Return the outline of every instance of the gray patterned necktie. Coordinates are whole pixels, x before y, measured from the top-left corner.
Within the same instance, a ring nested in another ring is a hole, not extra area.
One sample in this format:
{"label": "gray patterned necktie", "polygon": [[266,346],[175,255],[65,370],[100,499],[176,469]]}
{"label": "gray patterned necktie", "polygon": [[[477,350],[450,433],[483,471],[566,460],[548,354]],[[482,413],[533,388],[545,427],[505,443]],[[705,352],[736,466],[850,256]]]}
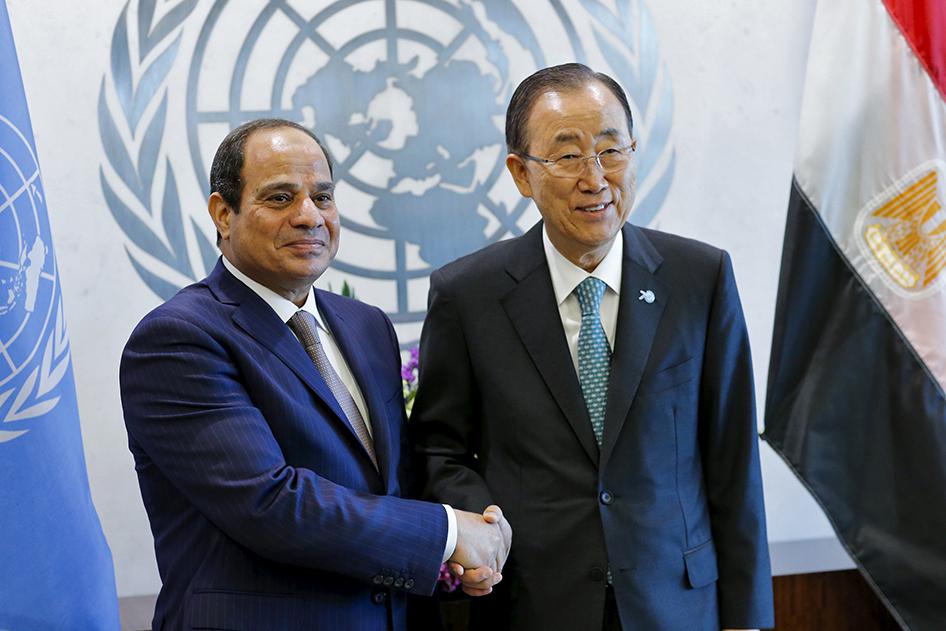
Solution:
{"label": "gray patterned necktie", "polygon": [[365,422],[350,392],[330,363],[317,333],[317,324],[313,315],[307,311],[299,310],[290,318],[288,325],[303,345],[307,353],[326,383],[345,414],[348,420],[371,459],[377,470],[378,466],[372,439]]}
{"label": "gray patterned necktie", "polygon": [[581,309],[581,322],[578,340],[578,377],[596,440],[600,448],[603,440],[604,421],[610,370],[611,350],[600,319],[600,310],[601,302],[606,286],[604,282],[594,277],[587,277],[575,290]]}

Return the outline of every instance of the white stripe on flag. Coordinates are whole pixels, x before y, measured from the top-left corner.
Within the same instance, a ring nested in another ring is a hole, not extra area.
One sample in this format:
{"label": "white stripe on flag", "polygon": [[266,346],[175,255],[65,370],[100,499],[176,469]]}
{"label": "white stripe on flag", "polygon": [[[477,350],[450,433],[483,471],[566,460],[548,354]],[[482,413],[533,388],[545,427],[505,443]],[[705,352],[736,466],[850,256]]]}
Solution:
{"label": "white stripe on flag", "polygon": [[[946,251],[946,104],[880,0],[833,0],[819,2],[814,24],[795,165],[795,176],[842,251],[903,332],[942,388],[946,388],[946,269],[935,275],[937,246]],[[931,192],[918,180],[933,171],[937,184]],[[934,231],[942,225],[943,242]],[[935,204],[944,206],[937,214]]]}

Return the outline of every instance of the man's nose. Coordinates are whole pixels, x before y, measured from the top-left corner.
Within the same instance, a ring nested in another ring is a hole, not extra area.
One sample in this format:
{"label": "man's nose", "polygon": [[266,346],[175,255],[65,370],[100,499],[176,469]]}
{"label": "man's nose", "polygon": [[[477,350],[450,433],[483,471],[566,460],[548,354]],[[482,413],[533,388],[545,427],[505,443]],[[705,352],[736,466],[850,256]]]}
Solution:
{"label": "man's nose", "polygon": [[310,229],[322,226],[325,222],[321,211],[316,203],[310,197],[304,197],[293,216],[293,225]]}
{"label": "man's nose", "polygon": [[596,192],[602,190],[606,185],[605,171],[600,162],[598,155],[590,156],[583,160],[581,175],[579,177],[578,184],[580,189],[587,192]]}

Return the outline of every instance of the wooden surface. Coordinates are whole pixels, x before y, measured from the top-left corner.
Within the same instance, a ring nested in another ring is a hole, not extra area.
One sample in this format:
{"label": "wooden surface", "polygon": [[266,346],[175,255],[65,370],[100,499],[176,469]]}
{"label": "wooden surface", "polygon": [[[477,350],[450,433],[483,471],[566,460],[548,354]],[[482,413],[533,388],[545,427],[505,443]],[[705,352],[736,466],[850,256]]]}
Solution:
{"label": "wooden surface", "polygon": [[810,631],[814,630],[847,631],[900,631],[900,627],[857,570],[790,575],[772,578],[775,596],[776,631]]}

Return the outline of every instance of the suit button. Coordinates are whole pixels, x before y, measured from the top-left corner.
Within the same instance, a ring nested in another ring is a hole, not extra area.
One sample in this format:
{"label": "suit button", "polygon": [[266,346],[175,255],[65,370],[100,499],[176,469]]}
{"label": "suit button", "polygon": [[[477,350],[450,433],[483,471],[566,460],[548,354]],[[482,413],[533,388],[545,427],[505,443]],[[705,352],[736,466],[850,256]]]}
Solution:
{"label": "suit button", "polygon": [[394,587],[399,588],[403,588],[405,583],[405,581],[403,577],[398,577],[394,582]]}
{"label": "suit button", "polygon": [[381,585],[384,579],[382,575],[378,574],[380,575],[375,575],[372,580],[373,584],[376,585]]}
{"label": "suit button", "polygon": [[384,578],[383,584],[388,587],[389,587],[394,584],[394,579],[392,576],[388,576]]}
{"label": "suit button", "polygon": [[594,581],[599,582],[603,580],[605,576],[605,571],[598,567],[593,567],[589,573],[589,577]]}
{"label": "suit button", "polygon": [[372,594],[372,600],[375,604],[379,605],[383,605],[386,601],[387,595],[383,592],[376,592]]}
{"label": "suit button", "polygon": [[609,491],[605,490],[600,492],[599,498],[601,503],[605,505],[610,505],[613,501],[613,495]]}
{"label": "suit button", "polygon": [[414,587],[415,583],[414,579],[410,578],[409,578],[404,582],[404,587],[406,590],[410,590]]}

